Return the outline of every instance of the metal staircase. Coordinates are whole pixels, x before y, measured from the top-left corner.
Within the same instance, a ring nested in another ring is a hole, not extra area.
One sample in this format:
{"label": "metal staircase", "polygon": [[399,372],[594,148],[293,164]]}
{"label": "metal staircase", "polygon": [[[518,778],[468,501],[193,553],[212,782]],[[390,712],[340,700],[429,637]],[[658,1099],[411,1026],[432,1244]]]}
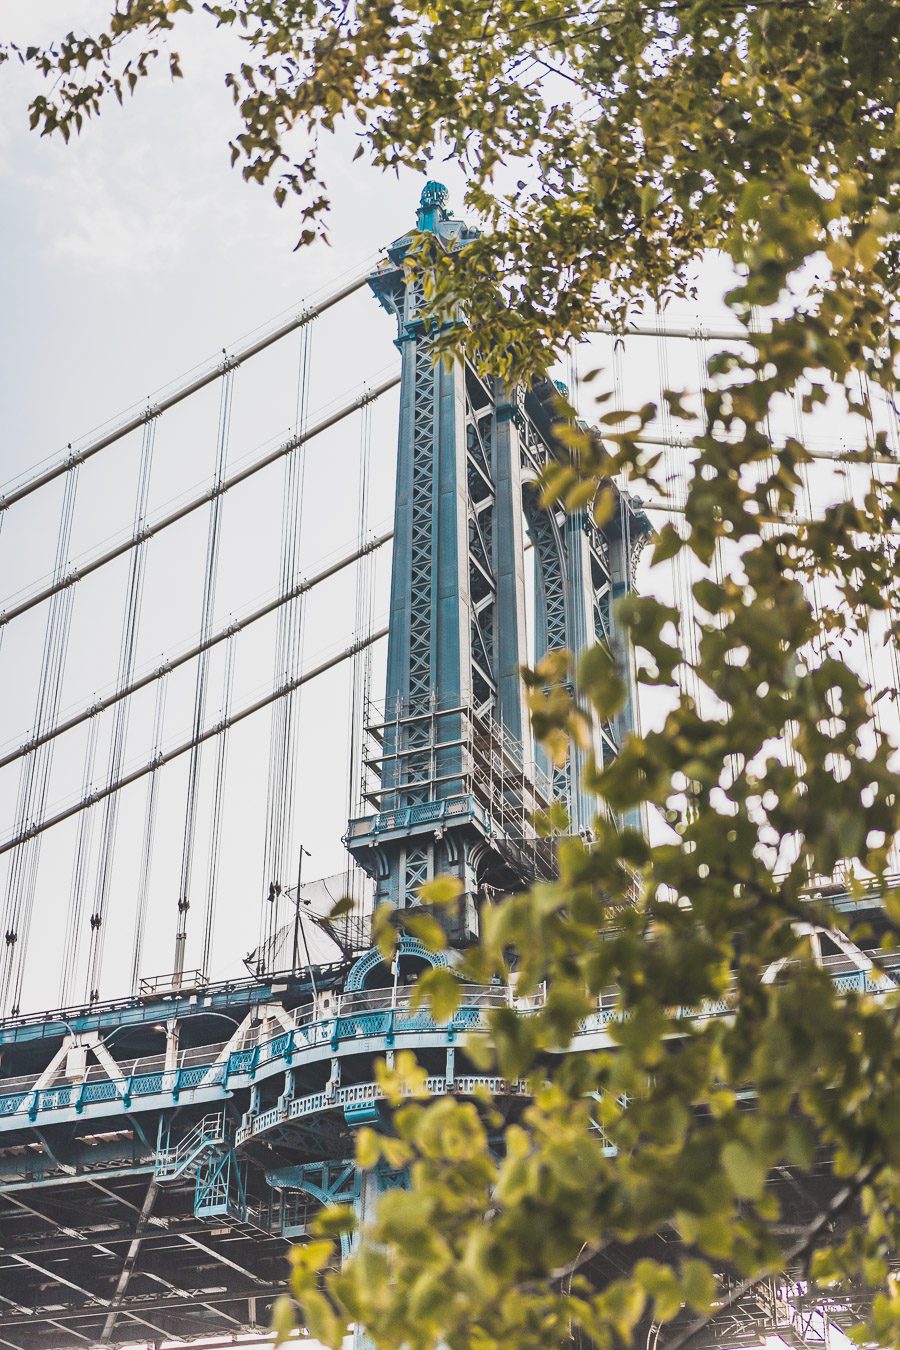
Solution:
{"label": "metal staircase", "polygon": [[204,1115],[174,1146],[171,1141],[171,1124],[161,1125],[153,1176],[157,1183],[171,1183],[194,1175],[194,1213],[197,1218],[220,1219],[224,1217],[242,1223],[246,1220],[248,1211],[244,1169],[237,1156],[234,1146],[234,1131],[229,1127],[224,1110]]}
{"label": "metal staircase", "polygon": [[225,1218],[242,1223],[247,1220],[248,1211],[244,1168],[240,1162],[232,1146],[223,1150],[206,1154],[197,1172],[194,1199],[194,1212],[196,1217],[206,1219],[218,1219]]}
{"label": "metal staircase", "polygon": [[171,1142],[171,1121],[161,1121],[154,1167],[154,1179],[159,1183],[173,1182],[186,1175],[200,1170],[211,1154],[220,1154],[224,1146],[229,1146],[229,1137],[226,1127],[225,1110],[206,1114],[175,1146]]}

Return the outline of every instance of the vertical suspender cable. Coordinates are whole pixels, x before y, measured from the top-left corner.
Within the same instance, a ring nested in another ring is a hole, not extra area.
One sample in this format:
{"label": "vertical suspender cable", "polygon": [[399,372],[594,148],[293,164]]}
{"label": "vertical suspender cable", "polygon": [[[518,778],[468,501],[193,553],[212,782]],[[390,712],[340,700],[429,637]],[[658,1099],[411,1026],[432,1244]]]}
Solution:
{"label": "vertical suspender cable", "polygon": [[[691,573],[693,564],[687,549],[682,548],[670,561],[675,607],[679,615],[679,631],[683,660],[677,669],[676,676],[681,699],[692,703],[696,713],[700,715],[701,688],[697,667],[699,660],[699,643]],[[666,326],[664,314],[657,305],[656,318],[658,369],[660,393],[660,421],[666,447],[663,452],[667,483],[679,507],[683,507],[687,499],[686,481],[688,462],[684,446],[676,443],[670,406],[664,395],[670,387]],[[692,794],[697,785],[692,784],[685,800],[686,817],[689,821],[694,813]]]}
{"label": "vertical suspender cable", "polygon": [[[17,1009],[35,895],[42,837],[38,836],[25,842],[14,851],[8,876],[4,912],[4,946],[0,970],[0,1005]],[[57,720],[65,668],[73,602],[73,587],[67,587],[53,595],[48,610],[34,719],[34,732],[40,734]],[[17,806],[17,834],[44,815],[54,748],[52,740],[29,754],[23,762]],[[66,571],[74,519],[78,479],[77,464],[67,474],[59,523],[53,577],[59,581]]]}
{"label": "vertical suspender cable", "polygon": [[[894,699],[900,698],[900,657],[898,653],[898,642],[893,631],[893,621],[900,619],[896,609],[896,590],[888,589],[886,627],[884,639],[888,654],[888,669],[885,673],[885,684],[891,689]],[[875,727],[881,737],[886,736],[880,696],[886,692],[880,676],[876,659],[871,625],[867,625],[864,635],[864,643]],[[866,421],[870,444],[875,445],[876,431],[874,421],[872,392],[868,375],[859,374],[860,395],[865,407]],[[889,396],[889,425],[896,455],[900,449],[896,409]],[[900,862],[896,836],[889,851],[889,866],[891,871],[896,871]],[[881,488],[884,480],[880,466],[872,465],[872,473],[876,484]],[[881,549],[888,550],[895,546],[881,533]]]}
{"label": "vertical suspender cable", "polygon": [[[900,647],[891,630],[891,617],[889,610],[886,638],[895,694],[900,698]],[[893,455],[900,461],[900,420],[897,408],[890,396],[887,400],[889,409],[888,418]],[[868,375],[860,376],[860,392],[864,399],[867,410],[867,420],[872,443],[875,443],[875,429],[872,414],[872,395]],[[873,465],[873,475],[877,484],[881,487],[886,482],[880,465]],[[895,547],[882,532],[882,548],[887,549]],[[867,639],[871,644],[871,635],[867,631]]]}
{"label": "vertical suspender cable", "polygon": [[[708,343],[703,331],[699,329],[695,346],[697,365],[698,387],[704,431],[707,431],[707,397],[709,390],[708,367]],[[715,582],[719,585],[723,584],[728,573],[728,564],[725,554],[725,547],[721,533],[717,533],[714,542],[712,565]],[[740,771],[740,757],[732,753],[728,758],[728,768],[732,783],[737,781]],[[716,621],[720,629],[724,629],[726,622],[724,613],[720,613],[717,617]]]}
{"label": "vertical suspender cable", "polygon": [[[821,621],[823,606],[821,583],[818,570],[814,570],[812,580],[812,603],[818,631],[815,647],[817,656],[821,661],[827,655],[825,641],[821,629]],[[814,518],[813,511],[812,486],[808,464],[804,463],[798,466],[806,517],[809,521]],[[804,417],[800,397],[795,387],[791,393],[791,402],[794,424],[795,437],[800,444],[805,446],[806,442],[805,436]],[[834,726],[833,717],[831,721]]]}
{"label": "vertical suspender cable", "polygon": [[[189,768],[173,968],[176,985],[184,969],[196,821],[202,746],[199,742],[191,750]],[[214,609],[222,518],[222,496],[216,496],[211,503],[208,530],[201,621],[201,641],[205,641],[210,633]],[[229,436],[234,372],[231,368],[223,376],[221,388],[216,465],[216,487],[224,480]],[[199,737],[204,722],[210,653],[203,651],[198,658],[195,687],[193,722],[193,735],[195,740]]]}
{"label": "vertical suspender cable", "polygon": [[[90,921],[90,936],[85,997],[91,1003],[99,998],[106,919],[113,869],[120,794],[114,793],[104,800],[94,906]],[[133,676],[137,647],[146,563],[147,541],[142,541],[132,552],[128,569],[117,679],[119,689],[125,687]],[[132,533],[137,534],[145,522],[157,422],[155,418],[145,422],[142,435]],[[131,701],[124,699],[115,706],[110,742],[107,781],[115,781],[121,776]]]}
{"label": "vertical suspender cable", "polygon": [[[149,776],[144,816],[144,824],[135,915],[131,973],[131,987],[133,994],[138,992],[143,949],[154,847],[157,798],[158,769],[154,768]],[[153,755],[158,758],[162,749],[167,682],[165,673],[157,684],[153,737]]]}
{"label": "vertical suspender cable", "polygon": [[[884,730],[878,691],[879,678],[876,666],[871,626],[868,625],[863,636],[864,653],[874,724],[880,736]],[[862,373],[858,371],[858,379],[860,398],[865,410],[865,421],[870,444],[874,445],[876,435],[871,403],[871,392],[867,380],[864,385]],[[872,474],[874,481],[879,484],[882,480],[877,466],[872,465]],[[887,541],[882,538],[882,547],[887,546]]]}
{"label": "vertical suspender cable", "polygon": [[[624,408],[624,374],[623,370],[624,340],[621,335],[613,335],[612,342],[613,401],[615,411],[622,412]],[[621,528],[629,567],[632,554],[631,525],[631,512],[626,509],[625,501],[620,499],[619,507]],[[640,684],[636,678],[633,682],[632,696],[633,700],[632,716],[634,731],[639,737],[642,733],[642,722],[640,696]],[[621,486],[623,493],[627,493],[629,481],[627,465],[622,473]],[[631,644],[630,634],[622,633],[618,639]],[[611,581],[609,603],[611,609],[613,602]],[[626,579],[630,588],[633,582],[630,574]]]}
{"label": "vertical suspender cable", "polygon": [[[699,704],[700,692],[696,668],[698,654],[693,591],[687,550],[681,548],[671,561],[675,605],[680,615],[680,632],[684,661],[678,668],[677,677],[682,696],[691,696],[696,708]],[[680,507],[684,504],[687,461],[683,447],[677,445],[669,405],[663,395],[670,385],[665,314],[657,307],[656,318],[658,372],[660,389],[659,407],[663,438],[667,445],[663,453],[668,483]]]}
{"label": "vertical suspender cable", "polygon": [[[204,973],[209,971],[215,919],[222,827],[229,732],[227,726],[218,738],[209,841],[207,877],[207,894],[201,964],[201,968]],[[227,640],[221,711],[222,722],[226,724],[230,713],[234,668],[234,640],[232,636]]]}
{"label": "vertical suspender cable", "polygon": [[[364,725],[371,689],[371,648],[356,651],[352,661],[350,688],[350,733],[347,808],[348,819],[355,815],[361,804]],[[371,409],[367,406],[361,410],[358,487],[357,542],[361,546],[368,534],[369,498],[369,484],[371,469]],[[371,632],[374,603],[374,566],[371,554],[365,554],[357,566],[355,600],[354,641],[366,636]],[[353,895],[354,865],[348,852],[345,879],[346,894]]]}
{"label": "vertical suspender cable", "polygon": [[[796,744],[799,728],[795,719],[786,719],[782,742],[785,761],[790,769],[797,771],[797,757]],[[777,468],[775,452],[769,454],[761,461],[760,472],[771,478],[775,475]],[[752,306],[750,318],[750,331],[759,334],[765,330],[757,306]],[[760,533],[763,540],[771,539],[781,531],[774,519],[769,523],[761,524]],[[769,446],[774,448],[775,442],[772,429],[770,412],[767,408],[765,420],[765,432]],[[771,492],[767,497],[766,505],[776,514],[777,502]]]}
{"label": "vertical suspender cable", "polygon": [[[889,616],[888,629],[886,635],[886,641],[889,649],[895,697],[900,698],[900,616],[895,613],[893,617]],[[888,423],[893,456],[900,462],[900,412],[894,397],[888,396]],[[892,547],[885,537],[884,548]],[[880,471],[877,475],[879,483],[883,481]],[[893,627],[895,623],[899,626],[896,635]]]}
{"label": "vertical suspender cable", "polygon": [[149,417],[157,416],[219,380],[224,372],[235,369],[281,340],[367,285],[370,270],[367,265],[366,271],[323,297],[313,305],[292,313],[288,319],[264,328],[260,336],[252,336],[252,340],[238,346],[213,366],[205,363],[199,374],[189,373],[185,379],[177,382],[149,408],[118,423],[95,438],[74,448],[70,442],[67,456],[38,471],[29,479],[0,493],[0,514],[65,473],[75,464],[80,464],[142,426]]}
{"label": "vertical suspender cable", "polygon": [[[293,805],[296,769],[296,723],[300,692],[295,691],[273,705],[270,729],[259,954],[274,953],[276,934],[280,925],[280,902],[293,871]],[[280,564],[280,587],[283,594],[298,582],[306,458],[295,451],[285,458]],[[302,597],[296,597],[279,609],[276,628],[275,683],[286,683],[297,673],[302,654],[305,607]],[[308,325],[301,328],[295,412],[295,437],[305,432],[308,410],[311,333]]]}
{"label": "vertical suspender cable", "polygon": [[[900,698],[900,616],[894,607],[893,615],[889,612],[887,629],[885,637],[889,653],[893,684],[894,698]],[[900,415],[893,398],[888,397],[889,412],[888,417],[893,456],[900,462]],[[883,535],[883,548],[896,547]],[[875,472],[878,483],[884,483],[880,469]],[[866,377],[866,385],[868,390],[868,377]]]}
{"label": "vertical suspender cable", "polygon": [[[89,808],[80,815],[74,862],[72,870],[70,895],[58,1003],[64,1008],[74,996],[74,985],[77,978],[84,907],[86,896],[94,818],[94,812]],[[95,716],[89,720],[82,784],[82,799],[87,796],[92,787],[99,725],[99,718]]]}
{"label": "vertical suspender cable", "polygon": [[[0,512],[0,536],[2,536],[3,528],[6,518],[6,512]],[[0,653],[2,653],[3,641],[5,634],[4,628],[0,627]]]}
{"label": "vertical suspender cable", "polygon": [[[819,662],[824,661],[827,656],[826,639],[822,630],[822,599],[820,578],[817,569],[812,574],[811,594],[810,598],[816,623],[816,635],[812,644],[812,649]],[[806,445],[803,413],[799,395],[795,387],[791,392],[791,402],[796,440],[802,445]],[[800,478],[806,518],[812,521],[813,515],[811,482],[808,464],[802,463],[798,470]],[[808,879],[813,882],[814,876],[811,855],[807,854],[806,861],[806,868]],[[829,734],[834,738],[837,733],[837,723],[833,715],[828,718]]]}
{"label": "vertical suspender cable", "polygon": [[[41,849],[37,847],[30,851],[24,889],[12,999],[13,1013],[19,1012],[29,938],[36,896]],[[54,654],[53,677],[50,684],[50,699],[49,720],[55,720],[60,706],[74,599],[70,592],[66,602],[61,608]],[[42,816],[45,810],[50,785],[53,755],[48,753],[43,759],[38,777],[37,812]]]}
{"label": "vertical suspender cable", "polygon": [[[365,722],[369,718],[372,698],[373,672],[373,648],[370,640],[365,645],[360,707],[361,729],[365,730]],[[367,595],[365,599],[365,635],[368,640],[375,629],[376,586],[376,559],[369,554],[365,558],[367,577]],[[364,926],[369,920],[363,910],[362,902],[365,895],[364,878],[357,868],[357,879],[360,885],[360,906],[354,929],[354,938],[361,944],[364,938]],[[360,775],[357,790],[360,811],[364,804],[362,796],[363,788],[361,754],[360,756]],[[368,433],[370,445],[367,461],[371,473],[371,422]],[[367,416],[371,419],[371,410],[367,408]],[[368,517],[368,501],[365,509]]]}

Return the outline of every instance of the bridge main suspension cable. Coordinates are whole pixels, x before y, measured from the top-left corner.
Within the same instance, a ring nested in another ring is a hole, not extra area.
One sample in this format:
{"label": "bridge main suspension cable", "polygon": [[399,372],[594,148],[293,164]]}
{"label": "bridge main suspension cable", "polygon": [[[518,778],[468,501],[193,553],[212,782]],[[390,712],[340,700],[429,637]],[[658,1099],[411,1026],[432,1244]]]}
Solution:
{"label": "bridge main suspension cable", "polygon": [[71,450],[65,457],[0,497],[0,514],[74,467],[83,463],[101,451],[189,397],[316,318],[367,284],[368,271],[331,293],[315,304],[296,313],[260,337],[228,354],[213,368],[177,386],[174,390],[78,450]]}
{"label": "bridge main suspension cable", "polygon": [[[804,444],[804,450],[810,459],[864,468],[871,465],[896,468],[900,467],[900,460],[892,455],[886,456],[868,452],[832,451],[810,448],[809,444]],[[633,437],[638,444],[660,447],[664,449],[682,450],[690,448],[690,432],[682,442],[671,433],[662,435],[640,432]],[[785,447],[773,441],[771,447],[773,454]]]}
{"label": "bridge main suspension cable", "polygon": [[165,678],[171,672],[267,616],[378,549],[393,538],[393,529],[383,532],[319,571],[301,580],[289,590],[223,627],[182,652],[166,660],[149,672],[114,690],[108,695],[35,736],[0,757],[0,770],[26,755],[33,750],[73,729],[150,685]]}
{"label": "bridge main suspension cable", "polygon": [[96,571],[139,546],[146,540],[155,536],[292,452],[299,446],[317,437],[360,409],[373,402],[400,383],[400,375],[396,372],[355,399],[241,468],[168,514],[141,528],[126,539],[58,577],[46,587],[0,613],[0,628]]}
{"label": "bridge main suspension cable", "polygon": [[41,820],[0,844],[1,855],[87,809],[94,804],[119,791],[187,753],[198,743],[203,743],[224,733],[237,724],[355,655],[360,650],[388,635],[387,625],[377,630],[352,642],[338,653],[281,685],[260,698],[208,727],[172,749],[159,753],[151,760],[87,795],[51,816]]}

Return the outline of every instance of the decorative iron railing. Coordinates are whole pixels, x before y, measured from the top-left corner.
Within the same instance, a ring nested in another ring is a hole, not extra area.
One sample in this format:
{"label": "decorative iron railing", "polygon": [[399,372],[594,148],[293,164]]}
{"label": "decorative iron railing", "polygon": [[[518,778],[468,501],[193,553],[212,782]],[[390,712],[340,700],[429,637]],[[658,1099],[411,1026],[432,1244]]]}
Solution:
{"label": "decorative iron railing", "polygon": [[[118,1102],[126,1111],[135,1100],[164,1096],[177,1103],[182,1093],[193,1093],[193,1101],[211,1100],[234,1088],[291,1066],[305,1050],[375,1039],[391,1046],[398,1035],[465,1033],[486,1026],[489,1009],[510,1004],[526,1014],[542,1008],[545,995],[543,988],[524,999],[504,985],[462,985],[460,1008],[445,1022],[435,1021],[428,1007],[413,1008],[411,985],[334,996],[328,1016],[316,1019],[316,1009],[309,1005],[293,1013],[293,1030],[279,1029],[276,1034],[223,1055],[227,1045],[220,1043],[186,1050],[177,1065],[166,1067],[163,1056],[134,1061],[119,1078],[109,1077],[101,1066],[93,1065],[79,1082],[51,1083],[36,1089],[33,1079],[17,1078],[0,1082],[0,1128],[8,1129],[42,1115],[65,1110],[81,1113],[85,1108]],[[824,963],[839,992],[880,996],[900,990],[900,964],[872,971],[848,969],[846,959],[834,956]],[[612,990],[582,1022],[577,1034],[587,1036],[604,1032],[620,1017]],[[728,1015],[734,1006],[728,992],[697,1007],[671,1009],[672,1017],[688,1020]],[[309,1110],[321,1110],[339,1104],[339,1098],[316,1092],[305,1099]],[[790,978],[787,965],[778,978]]]}

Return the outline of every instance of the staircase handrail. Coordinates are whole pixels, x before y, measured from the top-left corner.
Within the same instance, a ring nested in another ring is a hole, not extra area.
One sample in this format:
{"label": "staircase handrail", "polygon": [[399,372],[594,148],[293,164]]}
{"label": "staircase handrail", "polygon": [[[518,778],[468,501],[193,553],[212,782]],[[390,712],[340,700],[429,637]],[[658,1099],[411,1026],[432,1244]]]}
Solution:
{"label": "staircase handrail", "polygon": [[174,1147],[159,1150],[156,1157],[154,1172],[157,1180],[174,1180],[181,1176],[205,1153],[227,1142],[224,1111],[205,1114]]}

